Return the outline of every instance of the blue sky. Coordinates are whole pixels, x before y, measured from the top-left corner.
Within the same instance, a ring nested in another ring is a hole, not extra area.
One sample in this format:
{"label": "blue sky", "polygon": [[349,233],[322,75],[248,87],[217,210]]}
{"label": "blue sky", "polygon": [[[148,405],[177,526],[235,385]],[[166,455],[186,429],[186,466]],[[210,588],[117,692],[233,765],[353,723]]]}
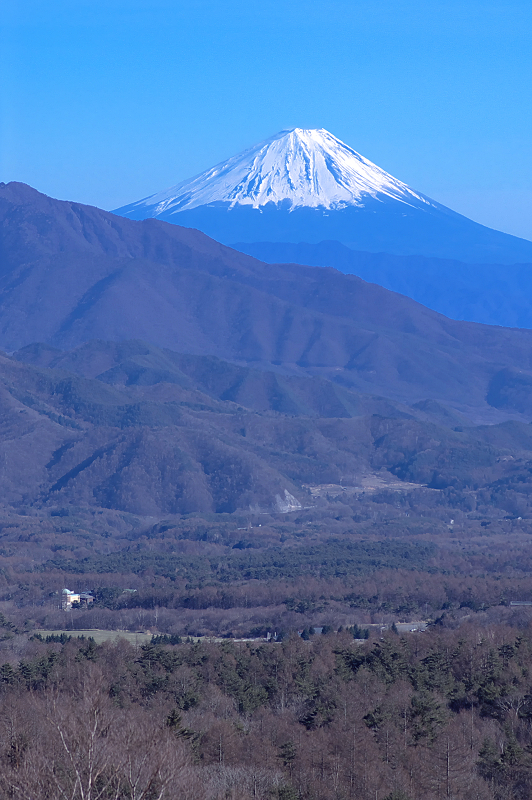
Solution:
{"label": "blue sky", "polygon": [[215,164],[285,127],[324,127],[402,181],[480,222],[532,240],[532,3],[513,0],[502,2],[462,0],[201,0],[46,0],[4,1],[1,12],[0,65],[0,181],[21,180],[50,195],[113,208],[158,191]]}

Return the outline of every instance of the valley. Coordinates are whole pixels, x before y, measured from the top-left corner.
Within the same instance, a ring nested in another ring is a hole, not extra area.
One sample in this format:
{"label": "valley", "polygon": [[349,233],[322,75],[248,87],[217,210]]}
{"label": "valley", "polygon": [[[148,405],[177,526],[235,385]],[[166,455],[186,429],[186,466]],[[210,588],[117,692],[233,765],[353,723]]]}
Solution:
{"label": "valley", "polygon": [[[291,629],[299,623],[335,626],[399,620],[401,613],[456,616],[462,606],[507,618],[506,603],[530,592],[528,538],[531,524],[532,436],[529,424],[514,420],[480,426],[434,401],[408,406],[358,395],[317,378],[285,378],[198,356],[182,355],[136,341],[115,343],[98,340],[65,352],[47,346],[29,347],[2,359],[2,428],[4,463],[0,475],[2,498],[2,558],[6,568],[4,600],[12,615],[18,605],[26,617],[30,601],[41,627],[61,627],[57,599],[64,585],[96,590],[96,607],[71,613],[82,627],[139,628],[138,615],[156,607],[160,631],[171,634],[246,637],[255,629]],[[379,575],[384,579],[384,594],[374,588]],[[119,599],[121,587],[136,590]],[[315,586],[309,594],[307,575]]]}

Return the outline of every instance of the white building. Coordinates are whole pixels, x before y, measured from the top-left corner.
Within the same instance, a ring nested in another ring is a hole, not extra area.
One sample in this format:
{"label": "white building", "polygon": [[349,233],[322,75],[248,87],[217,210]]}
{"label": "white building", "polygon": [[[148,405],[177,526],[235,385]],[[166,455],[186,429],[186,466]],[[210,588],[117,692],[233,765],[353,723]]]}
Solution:
{"label": "white building", "polygon": [[94,602],[94,597],[88,592],[76,593],[66,588],[63,588],[61,596],[61,606],[62,610],[70,610],[73,604],[77,603],[83,606],[88,606]]}

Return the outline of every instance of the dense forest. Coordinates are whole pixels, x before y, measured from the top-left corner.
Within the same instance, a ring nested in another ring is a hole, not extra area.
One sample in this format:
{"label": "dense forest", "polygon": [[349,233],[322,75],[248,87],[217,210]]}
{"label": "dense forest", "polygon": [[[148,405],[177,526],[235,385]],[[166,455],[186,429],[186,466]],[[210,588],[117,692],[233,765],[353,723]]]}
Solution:
{"label": "dense forest", "polygon": [[18,658],[0,666],[0,797],[21,800],[104,800],[164,800],[247,800],[253,798],[277,800],[410,800],[530,798],[532,791],[532,630],[465,624],[453,632],[436,625],[421,633],[372,632],[366,640],[355,639],[352,630],[290,635],[281,642],[179,641],[178,637],[161,637],[136,648],[123,641],[98,645],[90,638],[38,637],[22,643]]}
{"label": "dense forest", "polygon": [[[473,618],[479,624],[507,624],[518,628],[528,625],[528,609],[511,603],[532,600],[532,553],[530,549],[530,520],[465,512],[456,507],[423,505],[426,490],[407,493],[375,492],[353,498],[333,498],[310,509],[278,515],[192,515],[169,518],[125,534],[116,528],[103,533],[88,527],[85,518],[72,512],[43,521],[41,517],[19,517],[3,526],[0,609],[22,631],[76,629],[140,630],[173,635],[245,638],[264,635],[269,631],[289,633],[307,627],[334,627],[438,619],[449,629]],[[92,591],[94,604],[65,613],[59,606],[64,587],[77,591]]]}

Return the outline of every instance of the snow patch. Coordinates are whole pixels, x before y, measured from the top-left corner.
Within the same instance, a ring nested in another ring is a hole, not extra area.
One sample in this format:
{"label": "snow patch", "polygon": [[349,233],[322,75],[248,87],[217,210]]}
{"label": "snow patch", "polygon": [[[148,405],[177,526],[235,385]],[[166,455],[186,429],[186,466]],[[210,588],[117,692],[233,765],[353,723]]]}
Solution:
{"label": "snow patch", "polygon": [[283,498],[277,493],[275,497],[275,509],[281,513],[286,513],[302,509],[301,503],[290,493],[285,489]]}

